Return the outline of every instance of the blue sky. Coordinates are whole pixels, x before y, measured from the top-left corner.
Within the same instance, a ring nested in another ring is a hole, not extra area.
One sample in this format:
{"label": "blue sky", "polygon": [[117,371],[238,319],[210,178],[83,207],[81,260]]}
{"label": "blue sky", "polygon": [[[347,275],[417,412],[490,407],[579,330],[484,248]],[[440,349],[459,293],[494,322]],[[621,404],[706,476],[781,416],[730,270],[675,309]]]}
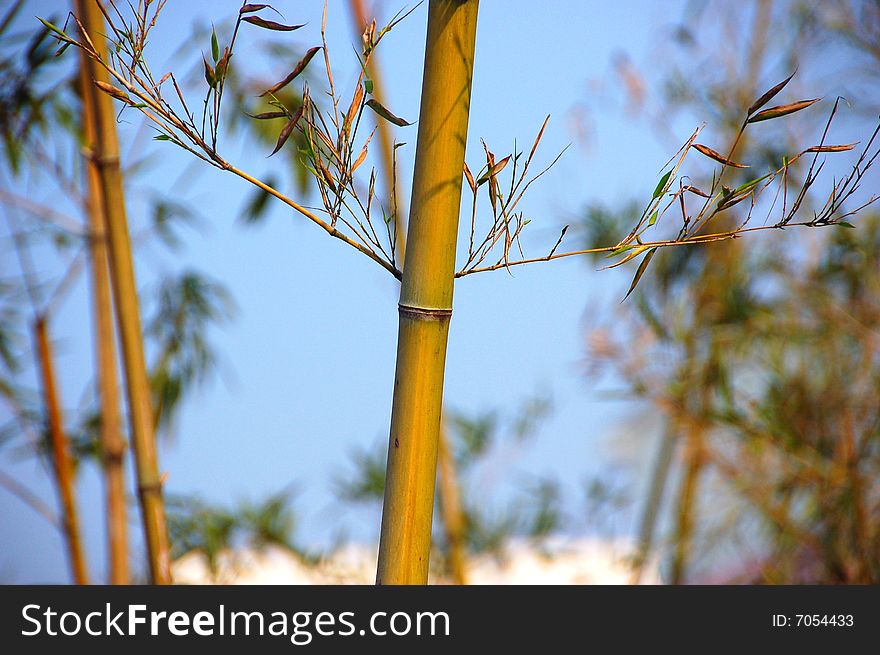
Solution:
{"label": "blue sky", "polygon": [[[162,273],[193,267],[226,284],[238,304],[238,318],[210,335],[221,356],[221,376],[192,396],[160,454],[169,494],[194,493],[221,503],[261,498],[293,483],[299,520],[297,539],[316,548],[328,544],[341,529],[362,542],[376,537],[378,514],[343,509],[333,495],[333,479],[346,473],[350,451],[386,439],[389,419],[396,338],[396,282],[376,265],[277,205],[263,226],[244,230],[236,217],[251,189],[243,181],[210,169],[186,182],[185,196],[207,219],[201,230],[187,232],[185,248],[172,256],[152,245],[138,251],[138,283],[149,290]],[[497,154],[530,142],[548,113],[552,116],[539,153],[539,164],[572,143],[560,163],[533,188],[523,205],[532,233],[526,241],[538,255],[551,246],[560,228],[593,201],[613,202],[650,193],[672,149],[653,135],[651,127],[626,115],[608,87],[593,83],[607,78],[613,55],[624,50],[637,63],[649,61],[670,37],[669,25],[683,13],[683,2],[536,2],[483,0],[480,11],[467,161],[480,165],[482,136]],[[446,405],[469,413],[493,408],[510,415],[529,397],[542,392],[553,398],[553,410],[532,442],[501,454],[509,460],[481,478],[487,489],[500,481],[513,486],[536,475],[556,476],[570,497],[572,517],[577,518],[581,480],[615,465],[620,454],[607,445],[629,407],[600,397],[584,376],[584,326],[599,317],[613,318],[630,273],[596,272],[588,259],[572,259],[467,277],[457,283],[446,379]],[[14,582],[63,582],[69,578],[58,534],[18,500],[0,490],[0,580]],[[427,8],[421,6],[384,41],[380,54],[391,111],[412,121],[417,117]],[[66,404],[76,408],[91,370],[87,285],[80,283],[53,321]],[[196,22],[232,16],[238,2],[170,2],[151,45],[154,61],[163,62]],[[139,186],[162,191],[190,162],[171,146],[135,137],[140,123],[133,117],[119,126],[128,153],[154,151],[161,156]],[[328,38],[338,83],[350,92],[357,75],[348,3],[332,0],[328,17]],[[103,580],[104,538],[100,514],[102,491],[98,474],[90,468],[80,477],[80,497],[93,576]],[[309,22],[295,37],[307,47],[319,41],[321,1],[276,3],[288,21]],[[1,465],[55,506],[54,492],[44,469],[32,459],[18,462],[7,455]],[[225,147],[226,158],[259,176],[273,165],[253,144],[233,140]],[[408,143],[400,152],[406,198],[416,135],[415,127],[399,130],[397,138]],[[574,107],[585,104],[592,109],[592,137],[586,146],[577,139]],[[270,79],[284,74],[290,65],[253,60],[255,71]],[[683,141],[699,121],[686,115],[672,123],[670,132]],[[129,200],[132,225],[144,224],[143,197]],[[31,14],[48,15],[58,3],[35,2]],[[379,16],[387,18],[400,7],[387,0],[379,3]],[[647,428],[639,457],[654,450]],[[239,64],[244,66],[249,40],[239,44]],[[15,261],[2,262],[4,276],[14,273]],[[647,69],[649,87],[661,83]],[[141,525],[132,511],[133,534]]]}

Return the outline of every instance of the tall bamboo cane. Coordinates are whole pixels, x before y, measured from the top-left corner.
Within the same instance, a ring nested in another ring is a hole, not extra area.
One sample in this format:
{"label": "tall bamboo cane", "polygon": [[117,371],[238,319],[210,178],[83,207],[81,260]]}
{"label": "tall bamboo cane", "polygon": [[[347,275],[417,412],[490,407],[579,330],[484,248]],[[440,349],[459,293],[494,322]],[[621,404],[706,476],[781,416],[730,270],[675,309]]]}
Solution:
{"label": "tall bamboo cane", "polygon": [[48,418],[48,426],[52,452],[52,461],[62,509],[61,520],[74,580],[75,584],[88,584],[88,580],[79,519],[74,496],[74,476],[67,438],[64,432],[50,343],[48,339],[45,316],[40,316],[36,319],[34,327],[44,399]]}
{"label": "tall bamboo cane", "polygon": [[[113,313],[108,266],[107,232],[102,198],[100,173],[93,158],[86,158],[88,191],[89,251],[91,261],[94,320],[94,332],[100,418],[100,432],[105,482],[106,514],[109,561],[109,583],[126,585],[129,581],[128,562],[128,547],[124,471],[123,462],[126,446],[120,432],[120,420]],[[94,96],[88,91],[92,86],[88,57],[81,51],[80,74],[83,108],[83,122],[86,151],[94,151],[96,146]]]}
{"label": "tall bamboo cane", "polygon": [[478,0],[430,0],[420,117],[407,244],[407,264],[404,268],[399,307],[399,333],[385,493],[379,551],[377,584],[423,584],[427,582],[437,457],[437,445],[441,419],[443,383],[448,332],[452,309],[455,254],[474,55]]}
{"label": "tall bamboo cane", "polygon": [[[161,481],[159,474],[149,387],[143,344],[135,274],[125,208],[114,111],[111,96],[97,91],[94,84],[89,84],[83,92],[91,94],[96,138],[92,157],[100,176],[102,197],[107,224],[111,281],[116,310],[117,325],[121,341],[129,410],[130,431],[134,454],[139,496],[152,584],[167,584],[171,582],[169,547]],[[93,0],[75,0],[80,19],[102,58],[106,57],[106,41],[103,36],[105,30],[103,16]],[[93,80],[107,82],[107,72],[90,60],[88,73]]]}
{"label": "tall bamboo cane", "polygon": [[[449,443],[449,436],[442,423],[438,440],[438,502],[449,551],[449,567],[453,582],[460,585],[467,584],[464,520],[455,461]],[[406,212],[403,202],[396,197],[397,189],[394,180],[396,173],[394,169],[393,136],[387,121],[379,120],[377,124],[381,155],[380,159],[389,196],[389,206],[398,208],[398,215],[394,217],[397,242],[397,264],[402,268],[405,260],[406,242],[406,222],[402,218]],[[386,101],[379,62],[374,51],[369,64],[369,73],[373,83],[373,96],[385,105]],[[363,0],[349,0],[358,37],[368,27],[370,20]]]}

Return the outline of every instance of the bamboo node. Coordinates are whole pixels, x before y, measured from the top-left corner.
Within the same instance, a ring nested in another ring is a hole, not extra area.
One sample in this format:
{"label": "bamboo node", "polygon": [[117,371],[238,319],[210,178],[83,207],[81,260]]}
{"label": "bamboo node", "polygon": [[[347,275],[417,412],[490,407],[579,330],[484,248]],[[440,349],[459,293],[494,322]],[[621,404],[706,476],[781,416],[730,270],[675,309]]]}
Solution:
{"label": "bamboo node", "polygon": [[399,303],[398,307],[400,314],[405,315],[411,318],[426,320],[440,320],[449,319],[452,314],[452,308],[435,308],[410,305],[403,303]]}
{"label": "bamboo node", "polygon": [[163,483],[161,480],[154,483],[148,484],[141,484],[137,486],[138,494],[142,497],[152,494],[162,494]]}

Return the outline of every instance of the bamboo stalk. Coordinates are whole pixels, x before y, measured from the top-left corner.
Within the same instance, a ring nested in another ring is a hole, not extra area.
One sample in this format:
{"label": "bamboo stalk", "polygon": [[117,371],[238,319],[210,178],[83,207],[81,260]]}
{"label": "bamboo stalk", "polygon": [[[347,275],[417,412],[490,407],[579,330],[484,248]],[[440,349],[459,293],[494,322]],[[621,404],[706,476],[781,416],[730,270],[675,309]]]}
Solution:
{"label": "bamboo stalk", "polygon": [[675,547],[670,576],[670,583],[675,585],[682,584],[686,579],[686,568],[691,552],[696,514],[697,496],[699,481],[705,463],[702,426],[692,426],[686,437],[686,456],[685,469],[680,487],[678,503],[678,512],[676,520]]}
{"label": "bamboo stalk", "polygon": [[[464,541],[464,517],[455,461],[450,450],[448,433],[441,422],[438,444],[438,504],[449,549],[449,566],[453,581],[460,585],[467,585],[466,558],[466,549]],[[397,243],[397,265],[402,268],[405,260],[406,242],[406,222],[403,218],[406,214],[405,206],[399,197],[395,176],[393,148],[394,139],[387,121],[379,120],[377,124],[383,173],[389,197],[389,206],[398,208],[394,226]],[[373,85],[373,95],[381,104],[387,104],[382,81],[381,67],[374,51],[368,66]],[[367,28],[370,21],[363,0],[349,0],[358,37]]]}
{"label": "bamboo stalk", "polygon": [[51,350],[46,327],[46,320],[44,316],[38,316],[35,322],[34,327],[44,399],[47,413],[49,434],[52,450],[52,460],[59,497],[62,509],[61,522],[69,557],[74,583],[80,585],[88,584],[87,568],[83,548],[79,519],[74,496],[73,480],[74,476],[67,438],[64,432]]}
{"label": "bamboo stalk", "polygon": [[[128,560],[128,546],[124,470],[123,463],[126,445],[120,431],[120,418],[113,322],[113,312],[108,265],[108,250],[106,224],[102,199],[100,172],[93,158],[86,157],[88,191],[89,251],[92,274],[95,349],[100,419],[100,432],[105,483],[107,533],[109,561],[109,584],[125,584],[129,583]],[[88,90],[93,86],[89,74],[89,59],[81,50],[80,77],[83,107],[83,122],[86,151],[95,151],[96,135],[94,97]]]}
{"label": "bamboo stalk", "polygon": [[429,3],[425,61],[415,167],[407,244],[408,263],[403,272],[399,309],[398,349],[377,575],[378,584],[425,584],[427,580],[436,475],[438,434],[440,430],[445,359],[453,293],[455,253],[474,55],[478,0],[433,0]]}
{"label": "bamboo stalk", "polygon": [[[110,95],[98,92],[94,84],[89,84],[83,91],[92,95],[96,141],[92,157],[101,180],[101,194],[107,225],[111,285],[116,309],[117,326],[121,342],[129,410],[130,432],[133,448],[140,504],[148,554],[151,583],[168,585],[171,581],[169,544],[153,426],[153,417],[143,343],[133,259],[125,209],[114,109]],[[106,41],[102,36],[105,31],[103,17],[96,3],[88,0],[75,0],[79,17],[101,57],[106,59]],[[108,76],[105,70],[93,61],[88,61],[89,75],[93,80],[107,82]]]}
{"label": "bamboo stalk", "polygon": [[452,579],[455,584],[462,585],[468,584],[465,536],[465,519],[462,507],[456,465],[449,443],[448,434],[441,423],[438,445],[438,491],[440,511],[448,545],[448,563]]}
{"label": "bamboo stalk", "polygon": [[634,563],[631,584],[640,584],[644,570],[645,564],[650,556],[654,543],[654,538],[656,526],[676,445],[676,435],[673,429],[673,419],[668,419],[667,425],[660,439],[660,443],[655,457],[648,494],[639,525],[639,537],[638,548]]}

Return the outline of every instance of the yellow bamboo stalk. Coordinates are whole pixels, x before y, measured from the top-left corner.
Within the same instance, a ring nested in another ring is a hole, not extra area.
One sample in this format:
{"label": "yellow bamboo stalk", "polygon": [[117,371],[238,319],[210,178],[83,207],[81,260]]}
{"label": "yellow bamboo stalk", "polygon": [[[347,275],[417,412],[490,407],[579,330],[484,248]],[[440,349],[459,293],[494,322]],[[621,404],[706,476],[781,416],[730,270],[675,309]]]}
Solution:
{"label": "yellow bamboo stalk", "polygon": [[[169,544],[154,433],[153,417],[143,343],[133,259],[125,209],[114,108],[109,95],[98,92],[94,84],[89,84],[83,91],[91,94],[94,109],[95,145],[92,157],[100,176],[101,194],[107,224],[111,284],[116,308],[117,326],[121,341],[129,410],[130,432],[133,447],[140,503],[148,556],[151,583],[168,585],[171,581]],[[90,36],[101,58],[106,58],[106,41],[102,36],[105,31],[103,16],[94,0],[75,0],[81,23]],[[92,80],[108,82],[107,72],[93,61],[89,61],[89,75]]]}
{"label": "yellow bamboo stalk", "polygon": [[[123,463],[126,445],[121,433],[113,322],[113,313],[109,274],[106,224],[102,199],[100,172],[92,158],[86,157],[88,191],[89,251],[91,261],[97,379],[101,429],[100,433],[104,468],[109,566],[108,576],[110,584],[129,584],[128,560],[128,546],[124,470]],[[96,136],[94,97],[88,90],[93,85],[89,73],[89,58],[81,51],[80,76],[83,107],[83,122],[86,152],[95,150]]]}
{"label": "yellow bamboo stalk", "polygon": [[474,55],[478,0],[430,0],[419,126],[407,246],[407,264],[403,273],[399,309],[398,349],[377,575],[378,584],[423,584],[427,582],[445,361],[448,332],[452,309],[455,253]]}
{"label": "yellow bamboo stalk", "polygon": [[73,576],[75,584],[83,585],[88,584],[87,568],[83,548],[79,519],[74,496],[73,467],[69,451],[67,438],[64,432],[50,343],[48,338],[45,317],[41,316],[36,319],[34,327],[44,399],[48,418],[48,426],[52,452],[52,459],[56,483],[62,508],[61,521]]}
{"label": "yellow bamboo stalk", "polygon": [[441,428],[438,443],[438,491],[440,511],[448,545],[448,566],[453,583],[460,585],[468,585],[465,536],[465,519],[462,507],[456,465],[449,443],[448,434],[441,422]]}
{"label": "yellow bamboo stalk", "polygon": [[[438,502],[441,512],[441,518],[449,549],[449,567],[454,583],[462,585],[467,584],[466,548],[464,541],[464,515],[461,502],[456,466],[448,441],[448,433],[441,424],[438,445]],[[406,212],[402,200],[398,197],[399,189],[394,180],[396,173],[394,169],[393,138],[388,122],[379,119],[377,124],[383,173],[389,196],[389,206],[398,208],[394,226],[397,243],[397,265],[402,268],[405,260],[406,242]],[[373,94],[380,103],[387,105],[382,80],[382,70],[375,51],[368,65],[369,73],[373,83]],[[349,0],[358,38],[373,18],[368,18],[364,0]]]}

